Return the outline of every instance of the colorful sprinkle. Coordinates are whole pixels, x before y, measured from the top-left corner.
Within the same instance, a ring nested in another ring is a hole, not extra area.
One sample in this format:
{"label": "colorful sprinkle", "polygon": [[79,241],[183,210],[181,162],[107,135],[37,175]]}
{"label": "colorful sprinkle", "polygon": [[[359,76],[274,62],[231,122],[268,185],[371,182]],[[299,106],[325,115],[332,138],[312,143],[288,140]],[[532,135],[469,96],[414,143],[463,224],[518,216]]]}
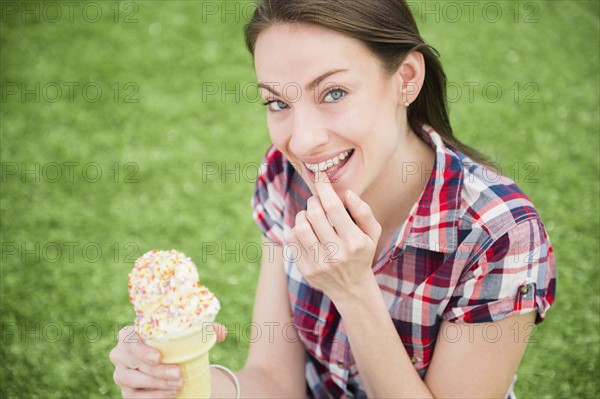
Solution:
{"label": "colorful sprinkle", "polygon": [[199,284],[199,278],[196,265],[185,255],[174,250],[168,251],[152,250],[137,259],[133,268],[129,275],[129,287],[130,300],[136,312],[136,322],[143,337],[163,338],[171,334],[179,334],[194,325],[213,320],[220,309],[220,303],[213,293],[205,287]]}

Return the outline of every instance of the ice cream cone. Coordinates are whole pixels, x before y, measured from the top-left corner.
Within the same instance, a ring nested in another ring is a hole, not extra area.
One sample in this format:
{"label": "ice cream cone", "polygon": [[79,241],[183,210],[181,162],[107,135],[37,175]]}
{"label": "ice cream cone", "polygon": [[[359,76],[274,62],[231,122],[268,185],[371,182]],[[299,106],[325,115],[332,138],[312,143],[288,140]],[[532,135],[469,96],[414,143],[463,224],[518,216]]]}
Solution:
{"label": "ice cream cone", "polygon": [[209,365],[209,351],[216,342],[216,333],[212,324],[220,308],[220,303],[212,292],[199,283],[199,276],[195,265],[190,258],[174,250],[168,251],[152,250],[137,259],[129,276],[128,288],[131,302],[136,312],[136,325],[145,342],[161,351],[163,363],[181,364],[185,383],[177,398],[210,398],[211,392]]}
{"label": "ice cream cone", "polygon": [[178,336],[165,338],[164,340],[155,340],[151,339],[147,340],[148,344],[160,350],[162,354],[162,363],[175,363],[181,366],[185,383],[177,398],[210,398],[211,394],[211,387],[209,361],[209,351],[216,342],[216,334],[213,327],[210,323],[204,323],[201,327]]}

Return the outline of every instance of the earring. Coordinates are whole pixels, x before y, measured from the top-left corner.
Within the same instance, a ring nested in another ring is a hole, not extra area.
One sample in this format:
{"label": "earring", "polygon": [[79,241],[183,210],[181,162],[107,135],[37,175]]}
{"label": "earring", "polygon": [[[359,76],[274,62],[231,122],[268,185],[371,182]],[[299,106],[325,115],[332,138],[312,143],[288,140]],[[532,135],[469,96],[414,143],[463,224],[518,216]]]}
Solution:
{"label": "earring", "polygon": [[407,109],[409,107],[410,103],[408,101],[407,94],[405,90],[402,90],[402,95],[405,100],[404,105]]}

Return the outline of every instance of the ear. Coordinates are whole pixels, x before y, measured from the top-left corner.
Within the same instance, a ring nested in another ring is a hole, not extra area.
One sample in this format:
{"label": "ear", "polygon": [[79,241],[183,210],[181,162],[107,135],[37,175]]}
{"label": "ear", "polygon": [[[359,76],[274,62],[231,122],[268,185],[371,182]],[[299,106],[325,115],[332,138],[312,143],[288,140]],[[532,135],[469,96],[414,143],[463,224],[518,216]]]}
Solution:
{"label": "ear", "polygon": [[422,53],[414,51],[407,55],[397,71],[398,76],[400,80],[399,92],[401,105],[405,106],[414,102],[421,91],[425,76],[425,62]]}

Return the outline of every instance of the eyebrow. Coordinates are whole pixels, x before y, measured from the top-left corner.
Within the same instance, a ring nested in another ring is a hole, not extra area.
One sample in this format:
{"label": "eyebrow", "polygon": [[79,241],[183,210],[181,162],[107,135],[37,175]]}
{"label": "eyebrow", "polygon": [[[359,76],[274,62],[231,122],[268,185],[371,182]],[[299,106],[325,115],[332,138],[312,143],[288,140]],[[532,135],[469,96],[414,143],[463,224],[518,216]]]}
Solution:
{"label": "eyebrow", "polygon": [[[340,72],[346,72],[349,70],[344,68],[340,68],[338,69],[334,69],[329,71],[322,74],[306,85],[305,90],[313,90],[317,86],[325,79],[330,76]],[[281,97],[281,94],[277,90],[266,83],[259,82],[257,86],[265,89]]]}

